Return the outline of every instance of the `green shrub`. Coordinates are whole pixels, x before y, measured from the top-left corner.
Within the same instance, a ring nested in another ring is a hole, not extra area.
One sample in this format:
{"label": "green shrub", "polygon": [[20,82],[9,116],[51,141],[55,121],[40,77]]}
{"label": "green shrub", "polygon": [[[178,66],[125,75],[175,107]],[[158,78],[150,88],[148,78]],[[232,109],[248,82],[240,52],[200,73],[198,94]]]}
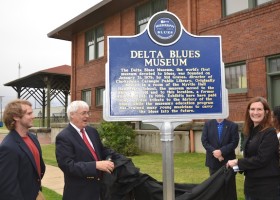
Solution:
{"label": "green shrub", "polygon": [[104,122],[106,121],[102,122],[98,128],[98,131],[103,142],[104,146],[108,147],[112,149],[118,153],[128,156],[131,156],[136,155],[139,153],[139,149],[137,147],[135,139],[136,138],[136,134],[128,122]]}

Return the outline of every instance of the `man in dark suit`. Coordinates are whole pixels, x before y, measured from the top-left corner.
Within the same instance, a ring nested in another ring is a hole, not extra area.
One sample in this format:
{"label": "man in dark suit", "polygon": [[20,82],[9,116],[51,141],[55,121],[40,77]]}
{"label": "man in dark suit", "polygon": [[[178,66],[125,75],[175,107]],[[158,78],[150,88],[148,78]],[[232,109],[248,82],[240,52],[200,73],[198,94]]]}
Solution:
{"label": "man in dark suit", "polygon": [[64,200],[100,200],[101,184],[100,180],[103,172],[111,173],[114,168],[114,163],[106,159],[112,151],[104,147],[98,134],[97,130],[92,127],[88,126],[89,114],[89,107],[87,103],[83,101],[74,101],[67,107],[67,114],[70,121],[69,125],[58,134],[56,138],[56,156],[58,165],[63,172],[65,184],[64,186],[63,197]]}
{"label": "man in dark suit", "polygon": [[238,145],[239,140],[238,125],[235,123],[225,119],[214,119],[207,121],[204,125],[202,134],[201,141],[203,145],[206,150],[206,165],[209,169],[210,175],[214,174],[219,168],[226,164],[228,160],[231,160],[236,158],[235,150]]}
{"label": "man in dark suit", "polygon": [[8,103],[3,114],[4,122],[8,130],[10,130],[9,134],[5,137],[0,146],[0,200],[35,200],[39,193],[41,186],[41,180],[45,171],[45,165],[42,156],[40,145],[35,135],[29,132],[28,129],[33,126],[33,121],[34,117],[31,103],[25,100],[16,100]]}

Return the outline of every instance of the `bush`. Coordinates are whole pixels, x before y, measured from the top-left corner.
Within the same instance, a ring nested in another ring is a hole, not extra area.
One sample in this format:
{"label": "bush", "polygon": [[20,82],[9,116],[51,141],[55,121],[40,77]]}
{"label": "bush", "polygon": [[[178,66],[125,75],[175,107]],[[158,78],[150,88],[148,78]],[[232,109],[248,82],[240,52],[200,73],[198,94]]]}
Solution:
{"label": "bush", "polygon": [[136,135],[135,131],[132,128],[128,122],[104,122],[106,121],[102,122],[98,128],[99,133],[104,146],[108,147],[112,149],[118,153],[128,156],[131,156],[136,155],[139,153],[139,149],[138,149],[135,141]]}

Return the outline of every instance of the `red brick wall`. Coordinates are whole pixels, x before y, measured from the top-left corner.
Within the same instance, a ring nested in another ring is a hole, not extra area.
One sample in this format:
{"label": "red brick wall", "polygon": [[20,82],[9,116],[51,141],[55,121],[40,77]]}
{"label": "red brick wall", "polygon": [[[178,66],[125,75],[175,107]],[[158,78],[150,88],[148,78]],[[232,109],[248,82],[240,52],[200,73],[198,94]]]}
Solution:
{"label": "red brick wall", "polygon": [[[188,23],[188,18],[187,20],[188,12],[188,8],[187,6],[188,0],[169,0],[168,3],[168,11],[172,12],[172,13],[176,14],[176,15],[180,20],[184,28],[187,29]],[[180,9],[178,9],[178,5],[180,5]]]}
{"label": "red brick wall", "polygon": [[[244,111],[250,98],[257,96],[267,97],[267,86],[266,63],[266,56],[269,56],[280,53],[280,1],[271,2],[270,4],[256,8],[250,11],[243,11],[242,14],[235,14],[229,17],[221,18],[221,5],[209,0],[200,0],[198,6],[198,21],[197,29],[199,35],[221,35],[222,39],[222,46],[223,62],[226,64],[245,60],[247,68],[247,80],[248,92],[243,94],[229,94],[229,108],[230,114],[229,118],[236,121],[244,120]],[[212,11],[216,9],[216,13]]]}
{"label": "red brick wall", "polygon": [[[192,0],[191,9],[188,9],[188,0],[168,0],[168,10],[176,14],[180,19],[185,29],[191,24],[191,30],[187,30],[193,34],[200,35],[221,35],[222,41],[222,46],[223,62],[226,64],[241,61],[245,61],[247,68],[247,80],[248,92],[239,94],[229,94],[229,103],[230,119],[236,121],[243,121],[245,109],[250,98],[258,95],[267,97],[266,70],[265,57],[271,55],[280,53],[280,1],[276,0],[264,6],[223,18],[222,15],[222,7],[221,0]],[[81,98],[81,90],[92,88],[92,105],[91,110],[94,112],[93,121],[98,121],[102,120],[102,108],[95,108],[95,94],[94,87],[105,86],[105,64],[107,60],[106,55],[102,58],[93,61],[89,63],[84,63],[85,54],[84,37],[84,33],[80,33],[73,37],[72,46],[72,64],[73,68],[72,83],[72,100]],[[105,36],[114,35],[133,35],[136,33],[135,28],[135,7],[131,7],[113,15],[109,18],[104,20],[104,28]],[[107,39],[105,39],[105,55],[107,52]],[[188,19],[189,14],[191,14],[191,19]]]}

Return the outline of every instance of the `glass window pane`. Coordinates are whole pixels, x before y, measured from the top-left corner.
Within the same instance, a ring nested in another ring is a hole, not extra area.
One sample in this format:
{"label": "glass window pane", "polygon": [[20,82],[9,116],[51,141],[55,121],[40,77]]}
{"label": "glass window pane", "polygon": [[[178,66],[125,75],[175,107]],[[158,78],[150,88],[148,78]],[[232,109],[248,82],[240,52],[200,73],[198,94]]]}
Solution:
{"label": "glass window pane", "polygon": [[264,4],[264,3],[272,1],[273,0],[257,0],[257,5]]}
{"label": "glass window pane", "polygon": [[243,88],[240,86],[242,85],[241,70],[241,66],[236,66],[236,72],[237,86],[235,87],[239,88]]}
{"label": "glass window pane", "polygon": [[97,51],[98,55],[97,56],[98,58],[104,56],[104,36],[103,27],[98,27],[97,30]]}
{"label": "glass window pane", "polygon": [[269,63],[269,72],[273,72],[277,71],[277,62],[276,61],[278,60],[275,59],[271,59]]}
{"label": "glass window pane", "polygon": [[139,33],[143,32],[147,25],[147,23],[143,24],[141,24],[138,29],[139,29]]}
{"label": "glass window pane", "polygon": [[97,58],[104,56],[104,35],[103,26],[100,26],[86,33],[86,52],[87,58],[86,56],[86,61],[90,61]]}
{"label": "glass window pane", "polygon": [[153,7],[153,14],[158,12],[161,11],[165,10],[167,7],[167,0],[154,0],[152,5]]}
{"label": "glass window pane", "polygon": [[96,34],[97,38],[103,37],[104,36],[103,27],[101,26],[96,29]]}
{"label": "glass window pane", "polygon": [[97,38],[97,42],[105,41],[104,40],[104,36],[100,36]]}
{"label": "glass window pane", "polygon": [[137,18],[137,23],[136,21],[137,25],[136,25],[137,27],[137,33],[139,33],[143,31],[146,26],[147,23],[150,17],[150,4],[148,3],[138,8],[136,12]]}
{"label": "glass window pane", "polygon": [[89,61],[94,59],[94,48],[95,44],[94,37],[94,31],[92,30],[86,33],[86,61]]}
{"label": "glass window pane", "polygon": [[239,64],[235,65],[232,65],[225,68],[225,74],[226,88],[229,89],[236,89],[247,88],[247,84],[246,69],[246,65],[244,64]]}
{"label": "glass window pane", "polygon": [[241,84],[240,88],[247,88],[247,82],[246,69],[246,65],[244,64],[242,65],[241,66],[241,73],[242,71],[241,76],[241,83],[240,86]]}
{"label": "glass window pane", "polygon": [[231,88],[231,84],[230,73],[229,68],[226,68],[225,70],[225,74],[226,88],[229,89]]}
{"label": "glass window pane", "polygon": [[148,3],[143,5],[139,7],[138,6],[136,13],[137,11],[137,22],[139,22],[144,19],[149,17],[151,12],[150,11],[151,8],[150,3]]}
{"label": "glass window pane", "polygon": [[269,73],[276,72],[280,72],[280,58],[273,58],[269,59]]}
{"label": "glass window pane", "polygon": [[88,57],[87,61],[93,60],[94,59],[95,51],[94,49],[95,45],[92,45],[88,47]]}
{"label": "glass window pane", "polygon": [[231,80],[232,88],[238,88],[238,82],[237,78],[236,69],[238,67],[230,67],[230,72]]}
{"label": "glass window pane", "polygon": [[96,88],[96,106],[102,106],[103,104],[103,93],[105,89],[106,88]]}
{"label": "glass window pane", "polygon": [[138,33],[142,32],[145,28],[151,16],[156,13],[167,9],[167,0],[152,0],[152,1],[145,4],[137,8],[136,13],[136,21],[137,33]]}
{"label": "glass window pane", "polygon": [[104,56],[104,41],[100,41],[102,42],[98,42],[98,57],[100,57]]}
{"label": "glass window pane", "polygon": [[83,91],[82,92],[82,100],[86,102],[90,107],[91,105],[91,90],[85,90]]}
{"label": "glass window pane", "polygon": [[104,56],[104,36],[103,27],[99,27],[97,30],[97,54],[98,52],[97,56],[98,58]]}
{"label": "glass window pane", "polygon": [[228,15],[244,10],[249,8],[249,1],[247,0],[225,0],[226,4],[226,15]]}
{"label": "glass window pane", "polygon": [[246,65],[244,63],[242,66],[242,76],[245,76],[246,78]]}

